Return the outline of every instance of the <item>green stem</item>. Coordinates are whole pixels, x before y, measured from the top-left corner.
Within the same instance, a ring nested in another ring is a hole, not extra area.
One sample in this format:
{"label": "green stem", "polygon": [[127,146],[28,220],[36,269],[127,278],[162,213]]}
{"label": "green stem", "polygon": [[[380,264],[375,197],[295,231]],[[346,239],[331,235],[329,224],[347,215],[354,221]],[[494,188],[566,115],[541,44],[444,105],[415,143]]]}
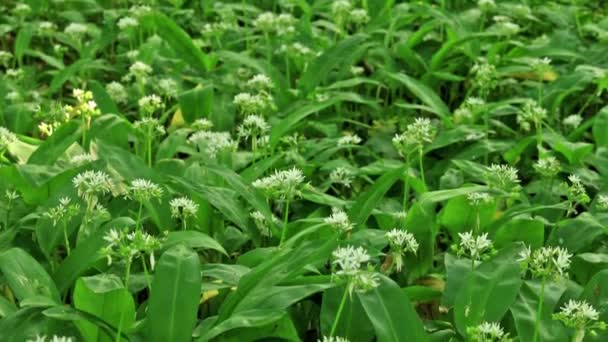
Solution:
{"label": "green stem", "polygon": [[69,256],[71,252],[70,248],[70,244],[67,233],[67,222],[64,222],[63,227],[63,231],[65,244],[67,255],[68,256]]}
{"label": "green stem", "polygon": [[280,247],[282,246],[285,240],[287,234],[288,218],[289,208],[290,204],[289,199],[286,203],[286,205],[284,217],[284,222],[283,229],[279,246]]}
{"label": "green stem", "polygon": [[426,188],[426,185],[424,172],[423,161],[423,151],[421,146],[419,149],[419,164],[421,179]]}
{"label": "green stem", "polygon": [[539,333],[542,310],[544,302],[544,294],[546,279],[546,277],[543,277],[541,283],[541,287],[538,306],[537,309],[537,313],[535,325],[533,338],[533,342],[536,342],[538,339],[538,333]]}
{"label": "green stem", "polygon": [[82,133],[82,137],[81,144],[83,148],[85,148],[86,136],[87,129],[86,118],[85,116],[81,116],[83,129]]}
{"label": "green stem", "polygon": [[336,331],[337,327],[339,321],[345,305],[348,292],[348,284],[347,284],[344,291],[337,313],[331,328],[330,335],[328,336],[333,337]]}
{"label": "green stem", "polygon": [[152,165],[152,129],[154,128],[148,128],[148,133],[146,138],[147,140],[147,156],[148,166],[151,167]]}
{"label": "green stem", "polygon": [[137,219],[136,224],[136,230],[139,230],[140,228],[140,224],[142,213],[143,207],[143,203],[140,203],[138,211]]}
{"label": "green stem", "polygon": [[128,291],[128,287],[130,275],[131,265],[132,261],[131,260],[127,260],[126,264],[125,277],[125,287]]}
{"label": "green stem", "polygon": [[584,328],[582,329],[578,329],[576,330],[572,340],[574,342],[583,342],[585,335],[585,330]]}
{"label": "green stem", "polygon": [[403,212],[407,212],[408,203],[409,187],[409,171],[410,165],[409,154],[406,154],[406,169],[404,179],[403,200]]}
{"label": "green stem", "polygon": [[151,285],[149,278],[149,274],[147,268],[147,267],[144,256],[146,255],[142,255],[141,259],[144,272],[144,273],[146,280],[147,285],[150,292],[152,288]]}

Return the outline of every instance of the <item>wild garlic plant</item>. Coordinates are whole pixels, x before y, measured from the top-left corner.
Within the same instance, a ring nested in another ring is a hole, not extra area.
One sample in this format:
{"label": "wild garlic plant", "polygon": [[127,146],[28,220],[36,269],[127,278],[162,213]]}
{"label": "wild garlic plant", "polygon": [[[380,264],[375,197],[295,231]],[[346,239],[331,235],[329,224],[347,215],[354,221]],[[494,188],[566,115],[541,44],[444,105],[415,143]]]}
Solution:
{"label": "wild garlic plant", "polygon": [[371,257],[363,247],[355,247],[351,245],[343,247],[339,247],[333,251],[332,272],[332,278],[345,284],[345,290],[343,295],[330,332],[330,336],[334,336],[346,302],[347,297],[352,297],[353,292],[366,292],[379,286],[379,280],[378,276],[373,269],[373,266],[369,264]]}
{"label": "wild garlic plant", "polygon": [[158,138],[164,136],[166,133],[164,126],[160,124],[159,120],[155,118],[149,117],[145,117],[140,120],[134,122],[134,126],[138,131],[143,138],[142,150],[144,151],[145,158],[149,167],[153,166],[152,165],[153,157],[153,148]]}
{"label": "wild garlic plant", "polygon": [[132,199],[139,203],[136,221],[136,232],[141,231],[143,226],[142,217],[143,205],[149,203],[153,200],[157,200],[160,201],[164,192],[161,186],[147,179],[140,178],[132,180],[125,196],[128,199]]}
{"label": "wild garlic plant", "polygon": [[332,208],[332,212],[330,216],[323,219],[324,223],[330,226],[340,232],[340,234],[345,236],[348,238],[350,234],[354,227],[354,225],[349,219],[347,213],[342,210],[336,208]]}
{"label": "wild garlic plant", "polygon": [[86,235],[90,234],[91,226],[96,220],[109,216],[106,209],[102,205],[100,202],[101,197],[112,192],[114,185],[112,178],[106,173],[103,171],[88,170],[78,174],[72,180],[72,182],[77,191],[78,195],[85,203],[85,208],[80,231],[82,234]]}
{"label": "wild garlic plant", "polygon": [[264,138],[268,133],[270,129],[270,125],[266,121],[264,118],[258,115],[253,114],[245,117],[243,121],[237,128],[237,136],[241,139],[245,140],[251,139],[251,144],[250,144],[253,155],[253,160],[256,161],[256,154],[260,147],[264,147]]}
{"label": "wild garlic plant", "polygon": [[418,158],[420,175],[422,182],[426,185],[423,162],[424,150],[425,146],[433,142],[437,131],[429,119],[425,118],[416,118],[413,123],[407,125],[405,132],[395,135],[392,140],[393,145],[397,150],[401,157],[405,159],[406,174],[404,176],[403,205],[404,211],[407,211],[407,206],[409,191],[409,179],[410,177],[409,172],[411,156],[413,154],[417,154]]}
{"label": "wild garlic plant", "polygon": [[169,204],[172,217],[180,221],[181,223],[182,230],[187,230],[188,225],[188,221],[191,219],[196,218],[199,209],[199,205],[191,199],[184,196],[172,199]]}
{"label": "wild garlic plant", "polygon": [[480,232],[482,227],[481,226],[480,213],[481,207],[488,204],[493,202],[493,198],[489,193],[485,192],[474,192],[467,194],[467,198],[468,202],[475,210],[475,214],[476,220],[474,228],[472,233],[476,234]]}
{"label": "wild garlic plant", "polygon": [[499,323],[495,322],[483,322],[477,326],[469,327],[467,329],[467,333],[469,336],[471,341],[480,342],[510,342],[514,340],[508,336],[510,335],[504,332],[504,330]]}
{"label": "wild garlic plant", "polygon": [[390,275],[395,271],[398,273],[402,271],[404,262],[403,257],[407,252],[416,255],[419,248],[419,244],[413,234],[404,230],[398,228],[394,228],[385,234],[385,236],[388,241],[390,249],[390,253],[387,258],[390,262],[388,267],[386,273]]}
{"label": "wild garlic plant", "polygon": [[493,164],[487,167],[483,175],[486,185],[493,191],[497,192],[499,196],[506,199],[508,204],[519,196],[521,189],[519,175],[519,171],[514,167],[504,164]]}
{"label": "wild garlic plant", "polygon": [[577,213],[576,206],[586,206],[591,200],[586,191],[581,179],[578,175],[571,174],[567,177],[570,182],[570,186],[566,183],[562,183],[562,188],[565,188],[566,193],[567,197],[568,207],[566,213],[566,217]]}
{"label": "wild garlic plant", "polygon": [[560,280],[567,276],[567,272],[570,267],[572,254],[569,254],[565,248],[558,247],[544,246],[533,251],[529,246],[520,253],[518,261],[520,262],[524,270],[524,275],[529,272],[533,278],[540,279],[541,284],[535,324],[533,342],[537,341],[539,332],[542,310],[545,297],[545,289],[547,280]]}
{"label": "wild garlic plant", "polygon": [[284,203],[284,221],[279,246],[283,245],[287,235],[290,203],[296,198],[300,197],[302,188],[305,178],[301,170],[294,167],[292,169],[284,170],[275,170],[275,172],[269,176],[258,179],[253,182],[252,186],[260,190],[270,199]]}
{"label": "wild garlic plant", "polygon": [[452,250],[459,256],[465,256],[471,260],[471,270],[474,270],[477,263],[488,259],[496,253],[492,242],[488,237],[488,233],[484,233],[479,235],[475,235],[470,231],[468,232],[458,233],[458,235],[460,240],[458,245],[452,245]]}
{"label": "wild garlic plant", "polygon": [[71,203],[71,198],[67,197],[62,197],[59,201],[58,205],[50,209],[44,213],[44,216],[50,219],[53,225],[53,227],[62,229],[67,256],[69,256],[71,251],[69,238],[68,233],[68,225],[73,218],[80,213],[80,205],[77,203]]}
{"label": "wild garlic plant", "polygon": [[542,108],[536,101],[530,99],[525,101],[522,107],[518,113],[516,119],[517,122],[524,131],[530,131],[533,126],[536,131],[537,143],[537,148],[539,156],[543,156],[544,152],[542,145],[543,140],[542,133],[543,122],[547,117],[547,113],[546,109]]}
{"label": "wild garlic plant", "polygon": [[63,108],[67,114],[67,116],[71,118],[80,117],[82,124],[82,138],[81,143],[85,147],[87,132],[90,128],[92,118],[101,114],[100,110],[97,107],[97,103],[94,101],[92,92],[79,89],[73,89],[73,96],[76,100],[75,105],[67,105]]}
{"label": "wild garlic plant", "polygon": [[578,301],[574,300],[570,300],[564,304],[558,313],[553,314],[553,319],[560,321],[567,327],[575,331],[572,342],[582,342],[588,332],[592,336],[597,336],[596,330],[606,330],[606,322],[599,320],[600,313],[585,300]]}
{"label": "wild garlic plant", "polygon": [[5,197],[4,206],[5,213],[4,217],[3,228],[6,230],[8,230],[11,217],[11,212],[15,206],[16,202],[20,197],[19,193],[17,191],[13,190],[8,190],[8,188],[5,192],[4,197]]}
{"label": "wild garlic plant", "polygon": [[199,131],[191,135],[187,140],[196,147],[200,154],[200,160],[211,162],[218,160],[218,156],[224,152],[233,152],[236,148],[236,144],[229,132],[218,132],[203,130],[204,131]]}

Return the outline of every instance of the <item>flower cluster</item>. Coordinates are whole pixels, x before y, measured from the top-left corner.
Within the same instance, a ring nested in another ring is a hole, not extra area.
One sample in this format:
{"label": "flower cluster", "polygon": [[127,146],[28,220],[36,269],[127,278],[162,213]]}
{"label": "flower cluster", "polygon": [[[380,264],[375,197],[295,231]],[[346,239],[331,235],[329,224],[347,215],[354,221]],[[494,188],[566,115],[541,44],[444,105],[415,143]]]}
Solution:
{"label": "flower cluster", "polygon": [[488,234],[486,233],[476,236],[471,231],[458,234],[460,241],[458,245],[451,247],[456,251],[457,255],[461,256],[465,256],[469,258],[474,262],[476,261],[480,261],[490,256],[494,251],[492,241],[488,238]]}
{"label": "flower cluster", "polygon": [[344,167],[336,167],[329,175],[329,179],[332,184],[340,184],[347,188],[350,188],[351,184],[355,177],[354,178],[353,172],[348,169]]}
{"label": "flower cluster", "polygon": [[489,166],[484,174],[484,177],[487,185],[492,188],[497,189],[508,192],[515,191],[517,190],[520,182],[517,169],[508,165],[502,164],[493,164]]}
{"label": "flower cluster", "polygon": [[191,124],[191,128],[194,130],[199,131],[208,131],[212,129],[213,127],[213,122],[210,120],[206,118],[201,118],[196,120]]}
{"label": "flower cluster", "polygon": [[129,73],[123,78],[125,81],[129,81],[134,78],[138,83],[145,83],[148,77],[152,72],[152,67],[145,63],[139,61],[135,61],[129,68]]}
{"label": "flower cluster", "polygon": [[608,210],[608,195],[604,194],[601,194],[597,196],[597,206],[602,210]]}
{"label": "flower cluster", "polygon": [[249,115],[243,120],[242,124],[237,127],[237,135],[244,139],[248,139],[250,136],[252,140],[252,148],[256,150],[260,142],[260,138],[267,134],[270,129],[270,125],[266,121],[264,118],[258,115]]}
{"label": "flower cluster", "polygon": [[401,272],[403,265],[403,255],[408,252],[415,254],[418,252],[419,245],[413,234],[406,231],[395,228],[385,234],[386,237],[389,243],[392,259],[392,264],[394,265],[397,272]]}
{"label": "flower cluster", "polygon": [[567,127],[571,129],[575,129],[576,128],[582,123],[583,119],[583,117],[577,114],[572,114],[574,115],[570,115],[563,119],[562,124]]}
{"label": "flower cluster", "polygon": [[28,339],[27,342],[72,342],[76,341],[75,338],[66,336],[60,336],[54,335],[51,337],[49,337],[45,335],[38,335],[33,339]]}
{"label": "flower cluster", "polygon": [[73,95],[76,99],[75,106],[67,105],[64,108],[67,114],[70,118],[77,117],[83,117],[89,120],[94,116],[100,115],[100,111],[97,107],[97,103],[93,100],[93,94],[89,91],[85,91],[81,89],[73,89]]}
{"label": "flower cluster", "polygon": [[250,79],[246,83],[248,87],[254,90],[259,91],[266,91],[270,90],[274,88],[274,85],[271,79],[267,76],[263,74],[256,74]]}
{"label": "flower cluster", "polygon": [[[379,286],[379,280],[373,269],[369,267],[368,263],[371,258],[367,252],[363,247],[355,247],[350,245],[345,247],[340,247],[332,252],[334,269],[333,276],[346,281],[348,293],[352,295],[352,291],[365,292]],[[368,266],[366,270],[362,267],[366,265]]]}
{"label": "flower cluster", "polygon": [[0,155],[7,149],[10,144],[14,143],[17,139],[16,135],[6,128],[1,126],[0,127]]}
{"label": "flower cluster", "polygon": [[284,170],[276,170],[272,175],[255,180],[252,184],[252,186],[265,192],[267,196],[290,201],[292,199],[300,195],[300,188],[305,179],[302,171],[294,167],[292,169]]}
{"label": "flower cluster", "polygon": [[140,230],[128,234],[126,230],[122,230],[110,229],[103,238],[108,244],[100,250],[102,256],[106,257],[109,266],[112,264],[115,258],[120,260],[124,260],[129,265],[135,257],[149,255],[149,261],[152,269],[154,268],[155,260],[154,251],[160,248],[162,244],[162,240]]}
{"label": "flower cluster", "polygon": [[323,336],[323,338],[322,339],[318,339],[317,342],[350,342],[347,338],[335,336],[327,337],[329,336]]}
{"label": "flower cluster", "polygon": [[474,122],[477,114],[485,108],[485,101],[479,98],[475,97],[467,97],[465,101],[454,111],[454,120],[456,123],[467,122]]}
{"label": "flower cluster", "polygon": [[471,339],[471,341],[480,342],[508,342],[512,341],[508,333],[505,333],[503,329],[499,323],[493,322],[482,322],[482,323],[474,327],[467,328],[467,332]]}
{"label": "flower cluster", "polygon": [[361,143],[361,139],[358,135],[354,134],[347,134],[339,138],[337,142],[338,146],[357,145]]}
{"label": "flower cluster", "polygon": [[66,224],[75,216],[79,213],[80,209],[80,205],[76,203],[71,203],[71,199],[68,197],[64,197],[60,199],[59,203],[56,207],[50,208],[46,213],[45,211],[44,216],[49,218],[52,222],[53,226],[57,226],[60,221]]}
{"label": "flower cluster", "polygon": [[[260,231],[263,236],[272,236],[272,231],[270,228],[271,223],[267,220],[263,213],[259,211],[254,211],[250,213],[250,216],[253,220],[256,226]],[[281,223],[279,219],[276,216],[272,215],[271,219],[273,220],[272,224],[277,225]]]}
{"label": "flower cluster", "polygon": [[185,220],[196,216],[200,206],[191,199],[187,197],[180,197],[174,199],[170,201],[169,205],[170,205],[171,216],[178,219]]}
{"label": "flower cluster", "polygon": [[468,194],[467,195],[467,199],[469,203],[473,206],[477,207],[483,204],[487,204],[491,202],[492,202],[492,197],[489,193],[485,192],[473,192]]}
{"label": "flower cluster", "polygon": [[[584,300],[580,301],[570,300],[560,308],[560,312],[553,315],[553,319],[559,320],[565,325],[570,328],[576,329],[578,333],[584,332],[586,330],[592,331],[596,329],[602,330],[606,330],[606,323],[602,321],[599,321],[599,312],[594,307]],[[582,341],[582,337],[581,339],[578,341]]]}
{"label": "flower cluster", "polygon": [[402,156],[405,156],[415,150],[422,151],[424,144],[432,143],[437,131],[428,118],[416,118],[415,121],[407,126],[405,132],[395,135],[392,140],[392,143]]}
{"label": "flower cluster", "polygon": [[189,142],[197,146],[199,150],[207,155],[210,159],[215,159],[218,153],[222,151],[226,151],[233,150],[237,146],[228,132],[200,131],[195,133],[188,138]]}
{"label": "flower cluster", "polygon": [[150,138],[154,136],[161,136],[166,134],[164,126],[160,124],[159,120],[155,118],[149,117],[145,117],[140,120],[134,122],[134,127],[144,134],[150,136]]}
{"label": "flower cluster", "polygon": [[548,178],[552,178],[556,176],[560,172],[561,168],[559,161],[555,157],[551,156],[544,156],[546,157],[539,158],[537,162],[535,162],[533,166],[536,171],[542,176]]}
{"label": "flower cluster", "polygon": [[259,15],[252,23],[254,27],[265,34],[274,33],[280,36],[290,34],[295,32],[295,18],[290,14],[284,13],[277,15],[271,12],[264,12]]}
{"label": "flower cluster", "polygon": [[163,193],[163,189],[159,185],[154,183],[149,180],[140,178],[132,181],[127,191],[126,197],[135,199],[137,202],[142,203],[147,202],[153,199],[160,199]]}
{"label": "flower cluster", "polygon": [[486,98],[489,92],[493,89],[498,85],[498,74],[494,65],[490,64],[486,61],[482,61],[476,64],[470,69],[474,76],[473,83],[474,87],[478,89],[479,92],[482,96],[482,98]]}
{"label": "flower cluster", "polygon": [[529,246],[521,252],[518,261],[528,270],[529,270],[533,277],[542,278],[552,277],[557,279],[567,275],[567,271],[570,266],[572,256],[565,248],[548,246],[532,251]]}
{"label": "flower cluster", "polygon": [[346,212],[338,209],[332,208],[332,214],[324,219],[325,223],[342,232],[349,233],[354,227],[353,223],[351,223]]}
{"label": "flower cluster", "polygon": [[567,197],[569,205],[568,214],[577,214],[576,206],[579,204],[586,204],[591,201],[590,197],[587,195],[586,190],[580,178],[576,175],[572,174],[568,178],[571,184],[569,187],[566,183],[562,185],[567,188]]}
{"label": "flower cluster", "polygon": [[115,103],[122,104],[127,103],[128,99],[128,95],[124,87],[121,83],[114,81],[109,83],[105,87],[108,94],[112,99]]}
{"label": "flower cluster", "polygon": [[79,196],[84,199],[88,203],[96,203],[98,196],[111,192],[114,185],[112,180],[108,174],[102,171],[96,171],[90,170],[79,174],[74,177],[72,182],[77,190]]}
{"label": "flower cluster", "polygon": [[532,124],[535,129],[539,129],[542,124],[542,122],[547,116],[547,111],[539,105],[536,101],[532,100],[527,100],[524,104],[522,108],[518,113],[516,117],[516,121],[524,131],[530,131]]}
{"label": "flower cluster", "polygon": [[155,112],[163,109],[165,105],[162,100],[158,95],[153,94],[149,95],[143,97],[138,100],[138,105],[142,113],[150,117]]}

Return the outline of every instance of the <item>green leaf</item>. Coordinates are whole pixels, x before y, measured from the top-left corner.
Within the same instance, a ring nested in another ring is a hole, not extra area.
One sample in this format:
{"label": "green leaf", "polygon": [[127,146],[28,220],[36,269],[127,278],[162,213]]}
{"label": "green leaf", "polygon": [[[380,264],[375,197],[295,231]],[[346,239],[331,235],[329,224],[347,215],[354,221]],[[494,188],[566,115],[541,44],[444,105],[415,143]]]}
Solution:
{"label": "green leaf", "polygon": [[504,315],[515,300],[522,283],[520,264],[516,261],[518,252],[522,249],[522,245],[512,245],[503,249],[494,257],[478,266],[473,272],[469,274],[465,282],[460,288],[456,297],[455,306],[455,322],[459,332],[466,336],[466,327],[475,326],[485,321],[492,322],[501,321]]}
{"label": "green leaf", "polygon": [[[374,328],[364,309],[358,296],[352,296],[351,299],[347,298],[335,331],[335,335],[343,337],[353,342],[360,342],[373,340],[374,334]],[[323,295],[320,316],[321,334],[328,336],[334,323],[341,300],[345,290],[344,286],[332,288],[325,291]]]}
{"label": "green leaf", "polygon": [[586,157],[592,153],[594,148],[593,144],[582,142],[571,142],[562,136],[554,133],[544,133],[543,138],[551,147],[551,148],[560,153],[567,159],[569,163],[574,164],[580,164],[583,160]]}
{"label": "green leaf", "polygon": [[94,99],[102,114],[119,114],[120,112],[117,106],[112,99],[103,86],[99,82],[95,81],[91,81],[88,83],[88,87],[91,91],[93,93]]}
{"label": "green leaf", "polygon": [[526,246],[529,246],[534,249],[539,248],[544,245],[544,235],[545,225],[542,221],[526,218],[517,218],[512,220],[511,220],[499,228],[495,235],[494,242],[495,247],[500,248],[514,242],[520,241],[525,243]]}
{"label": "green leaf", "polygon": [[283,318],[286,314],[284,310],[254,309],[244,311],[237,313],[226,320],[215,326],[205,335],[205,341],[215,338],[221,334],[237,328],[256,327],[268,325],[273,323]]}
{"label": "green leaf", "polygon": [[381,342],[422,341],[428,341],[429,339],[424,329],[422,322],[418,316],[405,292],[392,280],[383,275],[380,275],[380,285],[377,287],[365,293],[356,293],[359,299],[375,329],[377,340]]}
{"label": "green leaf", "polygon": [[165,252],[159,260],[156,268],[149,301],[148,314],[146,325],[146,332],[147,340],[163,342],[168,341],[191,341],[193,329],[196,324],[201,287],[201,269],[198,255],[182,245],[178,245]]}
{"label": "green leaf", "polygon": [[431,109],[433,113],[437,115],[445,122],[449,122],[451,113],[447,106],[435,92],[423,83],[413,78],[401,73],[393,73],[385,72],[386,75],[393,79],[402,83],[418,98]]}
{"label": "green leaf", "polygon": [[603,147],[608,148],[608,106],[605,106],[596,114],[592,128],[593,137],[597,147]]}
{"label": "green leaf", "polygon": [[299,88],[304,96],[308,94],[328,76],[335,67],[339,67],[350,66],[356,55],[360,53],[364,44],[368,37],[364,35],[353,35],[339,42],[335,45],[326,50],[319,56],[310,63],[298,81]]}
{"label": "green leaf", "polygon": [[209,85],[203,86],[199,85],[192,89],[181,93],[178,98],[179,106],[180,107],[182,116],[187,123],[191,123],[200,118],[208,118],[213,111],[214,99],[214,92],[213,85]]}
{"label": "green leaf", "polygon": [[64,124],[58,129],[35,150],[28,160],[29,164],[51,165],[73,144],[82,136],[81,127],[79,121],[71,121]]}
{"label": "green leaf", "polygon": [[[73,300],[75,308],[91,314],[103,320],[119,331],[124,332],[129,330],[135,320],[135,304],[131,295],[123,285],[119,278],[113,275],[100,274],[100,275],[89,277],[84,277],[77,280],[74,290],[73,296]],[[86,341],[112,341],[99,326],[87,321],[77,321],[76,323]]]}
{"label": "green leaf", "polygon": [[199,248],[215,250],[227,256],[228,255],[224,248],[215,240],[206,234],[201,232],[188,230],[189,231],[178,231],[170,232],[165,240],[163,244],[162,249],[168,249],[180,244],[182,244],[188,248],[197,249]]}
{"label": "green leaf", "polygon": [[182,59],[191,65],[195,69],[202,73],[212,69],[215,64],[215,58],[205,54],[201,49],[196,46],[189,35],[172,20],[168,17],[158,12],[154,12],[142,18],[146,26],[153,29],[155,33],[165,40],[175,52],[176,56]]}
{"label": "green leaf", "polygon": [[14,54],[20,66],[21,66],[23,62],[22,59],[24,54],[27,50],[29,46],[35,31],[31,25],[26,25],[21,28],[17,34],[14,44]]}
{"label": "green leaf", "polygon": [[45,270],[33,257],[23,250],[19,248],[12,248],[0,254],[0,270],[9,286],[17,299],[22,300],[26,299],[30,297],[41,296],[46,297],[57,303],[61,302],[58,290],[48,273]]}
{"label": "green leaf", "polygon": [[496,203],[493,201],[489,203],[483,203],[479,205],[479,207],[471,205],[468,199],[464,196],[460,196],[449,199],[447,203],[443,208],[439,216],[439,220],[440,224],[446,227],[452,236],[456,236],[457,233],[471,230],[478,225],[481,230],[488,225],[493,218],[496,210]]}
{"label": "green leaf", "polygon": [[50,84],[49,89],[49,93],[53,94],[62,88],[63,84],[69,80],[72,76],[78,72],[85,66],[91,63],[93,61],[87,58],[83,58],[66,67],[66,68],[59,71],[53,78]]}
{"label": "green leaf", "polygon": [[352,222],[358,225],[364,224],[370,216],[372,212],[383,198],[385,193],[392,187],[395,182],[403,176],[406,169],[404,166],[392,170],[379,177],[369,189],[360,195],[354,205],[350,208],[348,217],[349,216]]}

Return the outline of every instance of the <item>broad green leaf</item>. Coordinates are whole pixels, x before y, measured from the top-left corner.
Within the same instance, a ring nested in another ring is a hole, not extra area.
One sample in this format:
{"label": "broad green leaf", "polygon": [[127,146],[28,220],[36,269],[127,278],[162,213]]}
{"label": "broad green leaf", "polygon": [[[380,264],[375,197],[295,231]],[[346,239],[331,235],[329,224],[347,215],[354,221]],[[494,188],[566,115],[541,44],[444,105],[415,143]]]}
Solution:
{"label": "broad green leaf", "polygon": [[545,225],[542,221],[526,218],[518,218],[511,220],[497,230],[494,240],[495,247],[500,248],[514,242],[520,241],[534,249],[539,248],[543,246]]}
{"label": "broad green leaf", "polygon": [[188,248],[197,249],[199,248],[215,250],[225,255],[228,255],[222,246],[215,240],[206,234],[201,232],[188,230],[189,231],[176,231],[170,232],[164,241],[162,249],[168,249],[180,244],[182,244]]}
{"label": "broad green leaf", "polygon": [[146,335],[148,341],[192,341],[192,332],[196,323],[200,297],[201,283],[200,261],[197,254],[182,245],[177,245],[164,253],[159,260],[156,267],[148,308],[148,316],[146,324]]}
{"label": "broad green leaf", "polygon": [[191,123],[198,119],[207,117],[213,112],[214,98],[214,91],[212,84],[204,86],[199,85],[192,89],[184,92],[179,95],[178,100],[182,116],[187,123]]}
{"label": "broad green leaf", "polygon": [[117,106],[112,99],[103,86],[99,82],[95,81],[91,81],[88,85],[88,87],[91,91],[93,93],[94,99],[102,114],[119,114],[120,112]]}
{"label": "broad green leaf", "polygon": [[[362,342],[372,340],[375,334],[374,328],[366,312],[363,307],[359,296],[353,295],[350,299],[347,297],[342,313],[336,327],[335,335],[347,338],[353,342]],[[335,321],[340,303],[345,290],[344,286],[332,288],[325,291],[322,298],[322,303],[320,313],[320,323],[321,333],[326,336],[329,336],[332,327]]]}
{"label": "broad green leaf", "polygon": [[58,129],[37,148],[28,160],[28,164],[50,165],[54,164],[57,159],[73,144],[82,136],[81,126],[78,121],[71,121],[64,124]]}
{"label": "broad green leaf", "polygon": [[422,323],[405,292],[392,280],[383,275],[380,275],[380,285],[377,287],[365,293],[356,293],[362,305],[374,327],[376,333],[377,341],[382,342],[421,341],[427,341],[429,340]]}
{"label": "broad green leaf", "polygon": [[593,137],[597,147],[601,147],[608,148],[608,106],[604,107],[596,114],[592,128]]}
{"label": "broad green leaf", "polygon": [[48,298],[56,303],[61,303],[58,289],[52,279],[43,267],[29,254],[22,249],[18,248],[12,248],[0,254],[0,270],[6,281],[18,300],[24,300],[30,297],[41,296]]}
{"label": "broad green leaf", "polygon": [[439,215],[439,220],[440,224],[446,227],[452,236],[456,236],[457,233],[461,232],[474,230],[481,231],[486,227],[493,218],[496,210],[496,204],[493,200],[489,203],[483,203],[478,206],[473,206],[465,196],[460,196],[449,199]]}
{"label": "broad green leaf", "polygon": [[[131,295],[117,276],[101,274],[96,276],[79,278],[76,282],[73,295],[73,300],[75,308],[93,315],[105,321],[113,326],[118,331],[125,332],[129,330],[135,319],[135,304]],[[79,328],[84,338],[88,341],[112,341],[99,326],[87,321],[77,321],[76,324]]]}
{"label": "broad green leaf", "polygon": [[431,108],[433,113],[437,115],[446,123],[450,121],[449,117],[452,114],[447,106],[435,92],[422,82],[404,74],[400,73],[396,74],[387,72],[385,74],[391,78],[403,84],[418,98],[426,105]]}

